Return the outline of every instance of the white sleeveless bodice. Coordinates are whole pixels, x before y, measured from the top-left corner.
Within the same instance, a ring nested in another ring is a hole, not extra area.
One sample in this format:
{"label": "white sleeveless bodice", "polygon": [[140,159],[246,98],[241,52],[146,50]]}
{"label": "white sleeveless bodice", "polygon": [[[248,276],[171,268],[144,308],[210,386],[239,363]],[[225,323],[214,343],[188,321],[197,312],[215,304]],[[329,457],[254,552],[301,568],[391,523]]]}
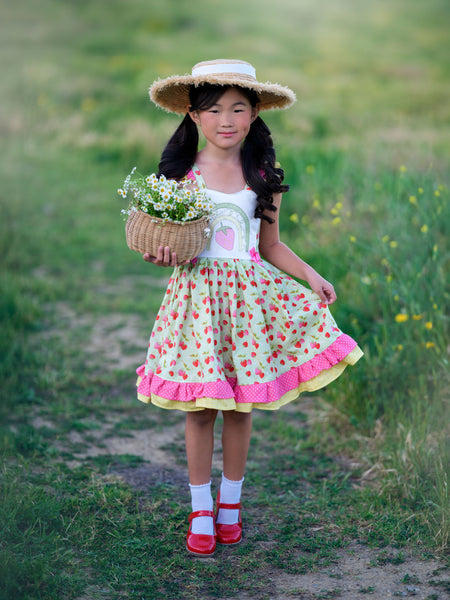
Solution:
{"label": "white sleeveless bodice", "polygon": [[208,195],[214,204],[214,208],[210,222],[211,234],[206,248],[199,256],[199,258],[208,257],[246,259],[254,259],[252,255],[258,250],[258,244],[260,224],[260,219],[254,217],[256,205],[256,195],[251,189],[247,188],[236,193],[229,194],[207,189]]}
{"label": "white sleeveless bodice", "polygon": [[248,186],[236,193],[225,193],[207,188],[200,171],[195,164],[188,176],[196,180],[205,190],[214,205],[213,212],[210,219],[210,225],[211,233],[205,250],[197,258],[218,258],[259,260],[257,253],[261,220],[254,215],[257,204],[256,195]]}

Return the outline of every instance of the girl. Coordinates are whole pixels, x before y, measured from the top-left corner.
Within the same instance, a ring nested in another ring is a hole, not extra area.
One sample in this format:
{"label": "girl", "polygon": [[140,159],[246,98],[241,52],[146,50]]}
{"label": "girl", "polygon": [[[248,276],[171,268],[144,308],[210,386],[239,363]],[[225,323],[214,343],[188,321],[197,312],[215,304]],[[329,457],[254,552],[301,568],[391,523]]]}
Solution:
{"label": "girl", "polygon": [[[187,184],[193,181],[205,187],[214,205],[209,244],[198,258],[186,264],[177,264],[177,255],[168,248],[160,247],[157,256],[144,255],[144,259],[157,265],[175,267],[151,335],[146,363],[138,369],[138,399],[164,408],[186,410],[185,438],[192,506],[187,537],[187,551],[200,556],[211,556],[217,544],[235,544],[241,542],[242,528],[240,497],[251,433],[253,408],[274,410],[295,399],[300,392],[319,389],[337,377],[348,364],[353,364],[363,355],[355,341],[338,329],[327,307],[337,299],[333,286],[280,241],[278,224],[282,193],[289,189],[283,182],[283,170],[277,167],[270,131],[259,116],[260,111],[272,108],[286,108],[295,101],[295,94],[287,88],[257,81],[253,67],[247,62],[232,60],[215,60],[196,64],[190,76],[175,76],[155,82],[150,89],[150,98],[161,108],[184,115],[184,119],[164,149],[159,166],[159,173]],[[211,474],[215,420],[219,410],[223,412],[223,474],[214,514],[211,490]],[[198,152],[199,128],[207,143]],[[307,282],[312,290],[301,285],[285,273]]]}

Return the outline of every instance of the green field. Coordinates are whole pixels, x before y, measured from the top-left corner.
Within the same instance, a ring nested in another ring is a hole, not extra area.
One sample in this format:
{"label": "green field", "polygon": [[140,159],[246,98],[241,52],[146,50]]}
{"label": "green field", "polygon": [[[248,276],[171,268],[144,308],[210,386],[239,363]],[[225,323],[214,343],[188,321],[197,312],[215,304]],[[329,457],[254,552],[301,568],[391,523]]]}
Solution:
{"label": "green field", "polygon": [[[2,144],[0,207],[0,449],[3,460],[0,499],[0,586],[4,599],[189,598],[274,597],[274,586],[263,575],[306,572],[327,564],[350,541],[359,541],[383,552],[383,548],[412,549],[426,556],[442,556],[448,548],[449,526],[448,470],[449,453],[449,197],[450,109],[449,8],[446,0],[384,0],[264,1],[170,0],[40,0],[38,9],[30,0],[16,0],[3,7],[0,29],[2,75],[0,125]],[[179,415],[138,406],[134,399],[134,367],[121,359],[136,352],[136,336],[147,338],[169,273],[149,265],[126,248],[118,187],[133,166],[146,173],[156,169],[162,147],[180,120],[152,106],[146,90],[155,78],[187,73],[197,61],[218,57],[241,58],[254,64],[259,78],[290,86],[299,100],[289,111],[262,115],[271,128],[290,191],[283,200],[281,219],[283,240],[335,285],[339,299],[332,311],[341,328],[358,340],[366,356],[331,387],[306,399],[290,412],[257,417],[249,465],[247,497],[249,538],[235,553],[204,565],[185,556],[183,546],[188,508]],[[145,490],[133,483],[147,463],[128,452],[86,456],[85,447],[98,443],[106,422],[110,433],[125,440],[148,428],[157,436],[173,429],[178,433],[163,449],[179,467],[164,481],[150,478]],[[131,338],[118,338],[127,325]]]}

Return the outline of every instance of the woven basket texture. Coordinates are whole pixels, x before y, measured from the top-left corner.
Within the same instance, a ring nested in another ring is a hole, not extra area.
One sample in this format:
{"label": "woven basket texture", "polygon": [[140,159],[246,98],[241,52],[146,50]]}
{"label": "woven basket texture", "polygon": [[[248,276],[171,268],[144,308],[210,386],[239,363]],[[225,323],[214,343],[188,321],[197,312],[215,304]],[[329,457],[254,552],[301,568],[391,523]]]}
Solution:
{"label": "woven basket texture", "polygon": [[142,254],[147,253],[153,256],[157,255],[159,246],[168,247],[177,254],[177,258],[180,263],[194,258],[200,254],[206,246],[208,238],[207,231],[209,221],[207,217],[203,217],[197,220],[188,222],[165,222],[161,219],[149,215],[141,211],[133,211],[128,217],[125,228],[127,244],[129,248]]}

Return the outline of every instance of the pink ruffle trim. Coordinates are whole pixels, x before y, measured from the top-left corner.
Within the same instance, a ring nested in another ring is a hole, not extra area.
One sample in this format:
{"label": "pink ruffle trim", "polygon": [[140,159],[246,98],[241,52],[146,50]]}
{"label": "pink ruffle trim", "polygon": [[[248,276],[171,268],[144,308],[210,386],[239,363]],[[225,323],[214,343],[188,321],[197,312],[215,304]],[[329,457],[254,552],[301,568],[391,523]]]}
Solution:
{"label": "pink ruffle trim", "polygon": [[276,402],[288,392],[298,388],[301,384],[311,380],[324,371],[343,361],[348,354],[357,347],[357,343],[349,335],[343,334],[321,353],[302,365],[293,368],[276,379],[271,381],[238,386],[236,378],[203,383],[199,382],[176,382],[165,380],[152,373],[145,374],[145,365],[140,366],[136,371],[141,380],[138,385],[138,394],[149,399],[154,395],[174,401],[185,402],[191,402],[201,398],[234,399],[236,403],[261,403],[265,404]]}

